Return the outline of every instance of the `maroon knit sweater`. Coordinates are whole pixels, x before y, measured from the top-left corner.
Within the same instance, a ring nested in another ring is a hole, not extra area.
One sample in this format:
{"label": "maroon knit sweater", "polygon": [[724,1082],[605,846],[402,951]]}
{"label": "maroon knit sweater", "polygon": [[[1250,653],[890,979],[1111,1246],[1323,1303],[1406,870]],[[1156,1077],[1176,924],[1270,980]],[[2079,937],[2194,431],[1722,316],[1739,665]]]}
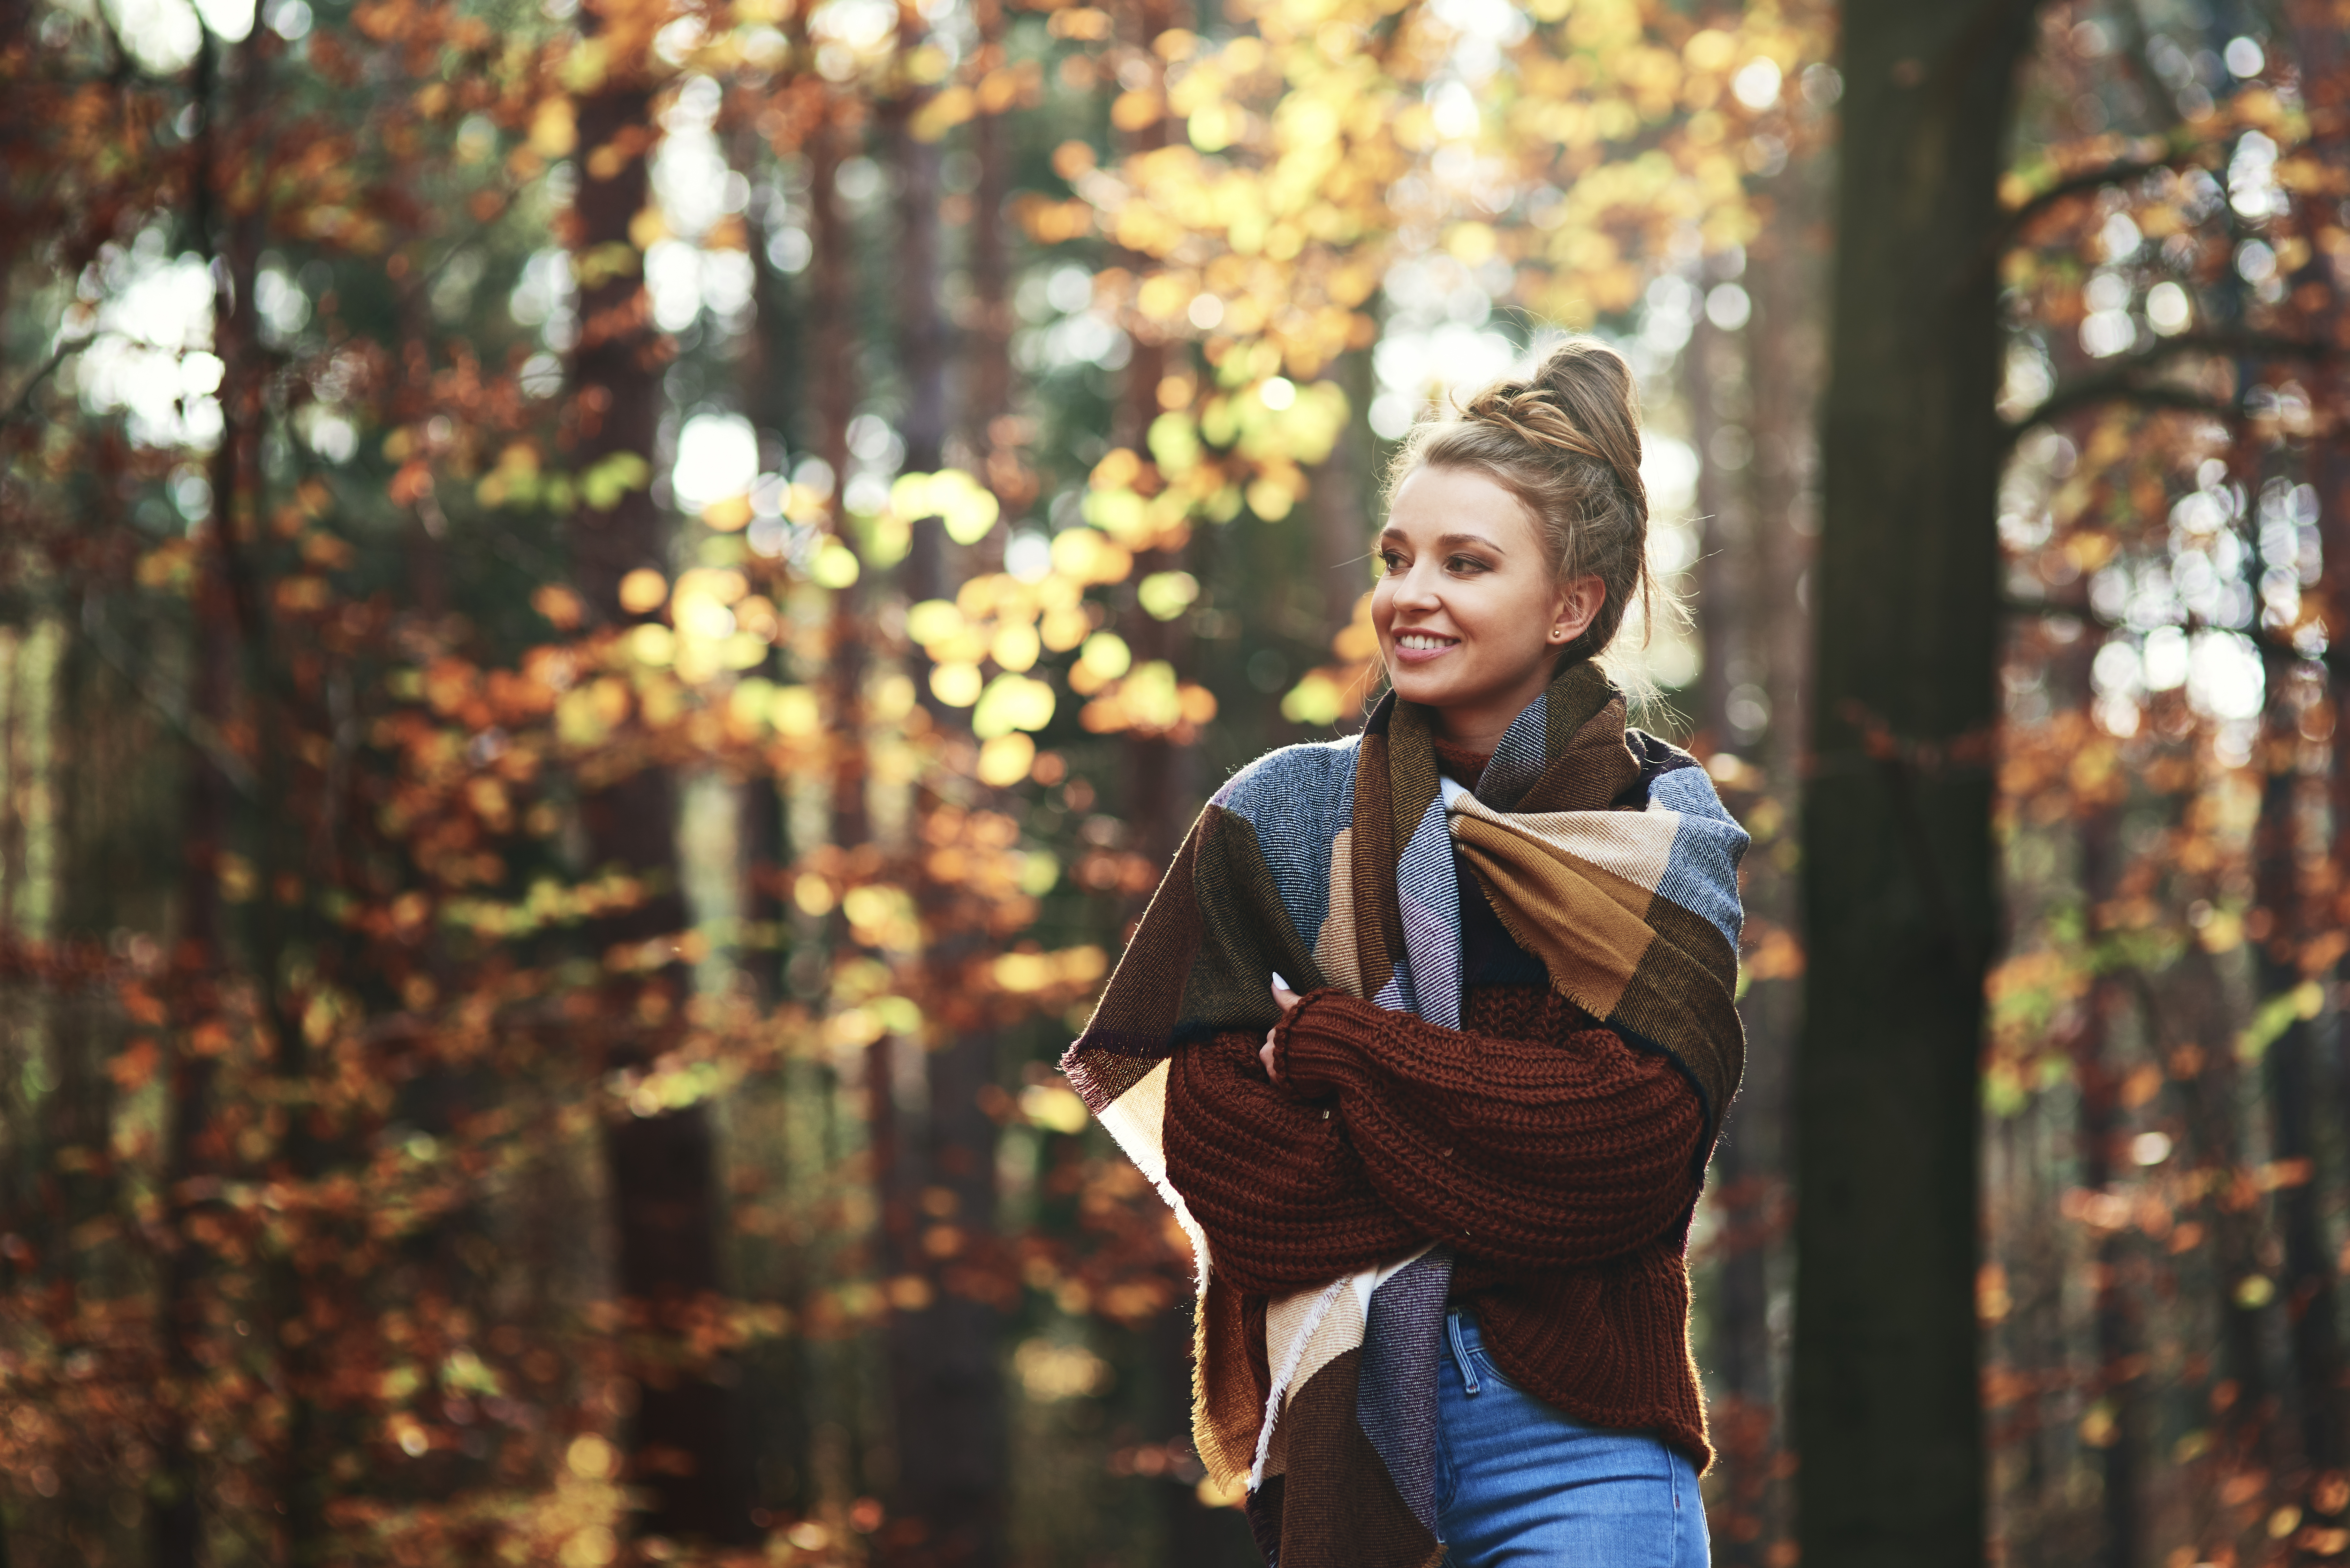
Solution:
{"label": "maroon knit sweater", "polygon": [[[1256,1036],[1227,1033],[1175,1054],[1164,1132],[1170,1178],[1207,1234],[1218,1272],[1254,1297],[1284,1293],[1394,1259],[1433,1238],[1454,1251],[1453,1301],[1474,1311],[1497,1365],[1522,1388],[1597,1427],[1651,1430],[1705,1466],[1711,1460],[1702,1402],[1687,1341],[1686,1228],[1701,1183],[1704,1113],[1695,1089],[1665,1055],[1636,1048],[1546,987],[1487,984],[1465,992],[1461,1030],[1447,1029],[1326,990],[1310,992],[1275,1031],[1276,1083],[1264,1075]],[[1448,772],[1477,775],[1447,755]]]}

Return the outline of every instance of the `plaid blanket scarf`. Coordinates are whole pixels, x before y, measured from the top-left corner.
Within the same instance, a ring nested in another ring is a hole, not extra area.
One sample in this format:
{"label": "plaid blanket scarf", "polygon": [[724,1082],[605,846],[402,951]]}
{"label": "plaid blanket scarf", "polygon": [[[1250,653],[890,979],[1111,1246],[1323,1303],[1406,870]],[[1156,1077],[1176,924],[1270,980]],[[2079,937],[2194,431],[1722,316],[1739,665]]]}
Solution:
{"label": "plaid blanket scarf", "polygon": [[1710,1147],[1742,1069],[1743,1034],[1733,1000],[1741,917],[1736,869],[1747,840],[1691,756],[1627,727],[1625,701],[1592,666],[1571,666],[1510,726],[1473,794],[1439,774],[1429,711],[1387,696],[1357,738],[1279,750],[1236,774],[1204,808],[1149,906],[1087,1027],[1062,1061],[1073,1086],[1172,1207],[1190,1236],[1201,1276],[1195,1326],[1194,1443],[1212,1480],[1227,1487],[1245,1477],[1252,1526],[1275,1568],[1425,1568],[1441,1557],[1435,1503],[1436,1369],[1451,1256],[1434,1238],[1416,1254],[1248,1308],[1217,1276],[1211,1245],[1170,1180],[1162,1142],[1171,1055],[1191,1043],[1228,1031],[1265,1032],[1280,1016],[1267,986],[1276,971],[1301,992],[1320,985],[1457,1028],[1462,1002],[1459,864],[1468,865],[1510,935],[1545,963],[1554,989],[1608,1026],[1672,1056],[1704,1101]]}

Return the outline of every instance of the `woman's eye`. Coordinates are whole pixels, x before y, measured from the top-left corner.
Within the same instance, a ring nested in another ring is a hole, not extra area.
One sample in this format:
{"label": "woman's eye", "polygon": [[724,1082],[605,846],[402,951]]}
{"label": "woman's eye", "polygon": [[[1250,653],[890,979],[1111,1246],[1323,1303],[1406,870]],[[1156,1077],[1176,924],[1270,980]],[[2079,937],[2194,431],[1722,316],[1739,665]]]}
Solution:
{"label": "woman's eye", "polygon": [[1486,570],[1486,563],[1474,557],[1461,556],[1454,556],[1449,564],[1450,569],[1461,573],[1472,573]]}

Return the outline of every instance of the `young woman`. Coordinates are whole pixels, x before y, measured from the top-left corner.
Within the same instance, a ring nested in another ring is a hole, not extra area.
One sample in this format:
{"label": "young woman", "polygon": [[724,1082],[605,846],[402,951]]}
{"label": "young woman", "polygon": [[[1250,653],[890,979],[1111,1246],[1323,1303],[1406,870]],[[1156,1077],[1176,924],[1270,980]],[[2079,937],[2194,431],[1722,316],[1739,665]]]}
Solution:
{"label": "young woman", "polygon": [[1741,832],[1690,756],[1626,726],[1625,701],[1595,663],[1648,582],[1635,389],[1618,355],[1578,339],[1409,437],[1394,469],[1373,614],[1392,687],[1357,738],[1275,752],[1234,777],[1202,812],[1065,1068],[1083,1096],[1176,1208],[1201,1262],[1194,1438],[1212,1478],[1246,1484],[1251,1524],[1277,1568],[1608,1564],[1688,1568],[1709,1561],[1696,1478],[1711,1457],[1687,1334],[1686,1230],[1743,1053],[1734,994]]}

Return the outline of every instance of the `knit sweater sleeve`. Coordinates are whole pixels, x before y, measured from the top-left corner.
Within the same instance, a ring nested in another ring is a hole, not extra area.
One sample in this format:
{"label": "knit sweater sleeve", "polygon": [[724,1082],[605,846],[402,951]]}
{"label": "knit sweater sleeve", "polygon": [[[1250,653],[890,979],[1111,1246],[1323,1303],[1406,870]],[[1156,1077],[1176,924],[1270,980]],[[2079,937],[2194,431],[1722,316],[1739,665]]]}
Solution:
{"label": "knit sweater sleeve", "polygon": [[1162,1137],[1170,1179],[1207,1236],[1215,1268],[1246,1291],[1274,1293],[1315,1283],[1408,1254],[1427,1239],[1394,1210],[1367,1179],[1344,1124],[1321,1107],[1282,1092],[1268,1080],[1257,1056],[1263,1035],[1233,1032],[1194,1042],[1176,1051],[1171,1060]]}
{"label": "knit sweater sleeve", "polygon": [[1274,1035],[1281,1089],[1296,1098],[1335,1096],[1336,1114],[1374,1189],[1407,1221],[1470,1256],[1513,1267],[1552,1268],[1597,1263],[1636,1251],[1685,1222],[1701,1179],[1702,1106],[1694,1089],[1665,1056],[1636,1049],[1546,992],[1511,990],[1482,1019],[1495,1033],[1453,1031],[1330,992],[1313,992],[1290,1012]]}

